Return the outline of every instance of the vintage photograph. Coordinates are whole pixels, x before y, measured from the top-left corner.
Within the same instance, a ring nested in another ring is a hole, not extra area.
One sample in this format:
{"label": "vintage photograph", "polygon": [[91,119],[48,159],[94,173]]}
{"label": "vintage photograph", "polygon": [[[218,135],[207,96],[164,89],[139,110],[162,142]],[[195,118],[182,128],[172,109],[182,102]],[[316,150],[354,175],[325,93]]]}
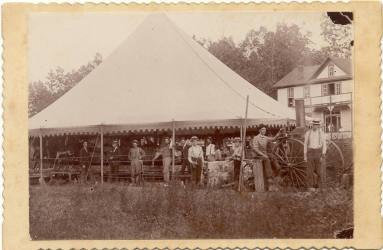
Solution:
{"label": "vintage photograph", "polygon": [[27,43],[29,167],[29,235],[32,241],[51,240],[137,240],[160,239],[352,239],[354,235],[354,159],[353,154],[354,122],[354,12],[291,11],[206,11],[185,11],[53,12],[29,12]]}

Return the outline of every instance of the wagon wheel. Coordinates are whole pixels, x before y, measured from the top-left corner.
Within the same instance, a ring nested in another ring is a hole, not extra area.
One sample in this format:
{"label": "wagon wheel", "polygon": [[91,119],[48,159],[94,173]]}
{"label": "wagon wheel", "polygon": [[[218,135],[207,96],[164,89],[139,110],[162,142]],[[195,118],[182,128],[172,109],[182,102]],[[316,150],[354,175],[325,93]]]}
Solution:
{"label": "wagon wheel", "polygon": [[276,160],[279,164],[280,170],[279,174],[283,181],[283,184],[290,187],[301,188],[306,186],[306,166],[303,155],[304,151],[304,145],[302,141],[292,138],[285,138],[278,140],[273,149],[273,154]]}
{"label": "wagon wheel", "polygon": [[331,181],[336,183],[339,182],[344,170],[344,157],[342,152],[338,145],[333,141],[329,140],[327,142],[327,150],[325,159],[326,163],[326,166],[327,180],[331,182]]}

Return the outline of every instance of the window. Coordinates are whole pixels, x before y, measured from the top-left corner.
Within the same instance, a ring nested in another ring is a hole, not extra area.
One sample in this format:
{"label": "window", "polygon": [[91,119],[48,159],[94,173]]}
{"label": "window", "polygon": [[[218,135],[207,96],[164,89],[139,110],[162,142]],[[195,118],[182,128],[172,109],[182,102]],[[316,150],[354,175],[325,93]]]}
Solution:
{"label": "window", "polygon": [[335,90],[335,94],[337,95],[341,94],[341,83],[336,83]]}
{"label": "window", "polygon": [[334,76],[334,65],[333,64],[329,64],[328,67],[328,76],[330,77]]}
{"label": "window", "polygon": [[341,127],[341,116],[340,111],[333,111],[331,114],[331,116],[329,112],[327,112],[324,114],[325,118],[325,131],[328,132],[338,132]]}
{"label": "window", "polygon": [[334,95],[335,93],[335,84],[334,83],[330,83],[330,85],[329,83],[327,89],[328,95]]}
{"label": "window", "polygon": [[304,89],[304,98],[306,98],[310,97],[310,86],[305,86]]}
{"label": "window", "polygon": [[288,88],[288,107],[294,107],[294,88]]}
{"label": "window", "polygon": [[294,107],[294,98],[288,98],[288,107]]}
{"label": "window", "polygon": [[294,88],[288,88],[288,96],[289,98],[293,98],[294,96]]}
{"label": "window", "polygon": [[328,88],[327,84],[322,84],[322,96],[324,96],[328,95]]}

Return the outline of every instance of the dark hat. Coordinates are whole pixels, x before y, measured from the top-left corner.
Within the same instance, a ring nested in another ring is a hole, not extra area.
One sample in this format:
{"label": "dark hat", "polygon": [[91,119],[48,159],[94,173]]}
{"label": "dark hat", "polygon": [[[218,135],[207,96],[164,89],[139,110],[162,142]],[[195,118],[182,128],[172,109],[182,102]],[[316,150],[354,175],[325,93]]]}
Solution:
{"label": "dark hat", "polygon": [[266,128],[267,128],[265,124],[260,124],[258,125],[259,129]]}
{"label": "dark hat", "polygon": [[239,141],[237,142],[241,142],[241,138],[239,137],[235,137],[234,140],[234,142]]}
{"label": "dark hat", "polygon": [[319,121],[321,120],[315,119],[312,121],[312,125],[320,125],[321,122]]}
{"label": "dark hat", "polygon": [[193,136],[192,135],[191,140],[198,140],[198,137],[197,136]]}
{"label": "dark hat", "polygon": [[135,139],[131,142],[134,143],[138,143],[138,140]]}

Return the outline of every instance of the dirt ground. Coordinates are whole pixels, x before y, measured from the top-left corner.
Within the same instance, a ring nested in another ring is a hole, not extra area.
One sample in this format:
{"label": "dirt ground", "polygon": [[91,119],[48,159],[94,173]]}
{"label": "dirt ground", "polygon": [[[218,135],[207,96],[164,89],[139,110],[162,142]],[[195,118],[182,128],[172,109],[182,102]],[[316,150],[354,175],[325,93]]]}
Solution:
{"label": "dirt ground", "polygon": [[333,238],[335,232],[353,225],[352,191],[334,188],[312,193],[302,192],[241,193],[228,189],[197,189],[189,187],[173,186],[165,187],[160,184],[155,184],[143,187],[137,187],[120,184],[107,184],[95,186],[71,185],[67,184],[47,186],[34,185],[30,186],[30,234],[32,239],[37,240],[60,239],[157,239],[234,238]]}

